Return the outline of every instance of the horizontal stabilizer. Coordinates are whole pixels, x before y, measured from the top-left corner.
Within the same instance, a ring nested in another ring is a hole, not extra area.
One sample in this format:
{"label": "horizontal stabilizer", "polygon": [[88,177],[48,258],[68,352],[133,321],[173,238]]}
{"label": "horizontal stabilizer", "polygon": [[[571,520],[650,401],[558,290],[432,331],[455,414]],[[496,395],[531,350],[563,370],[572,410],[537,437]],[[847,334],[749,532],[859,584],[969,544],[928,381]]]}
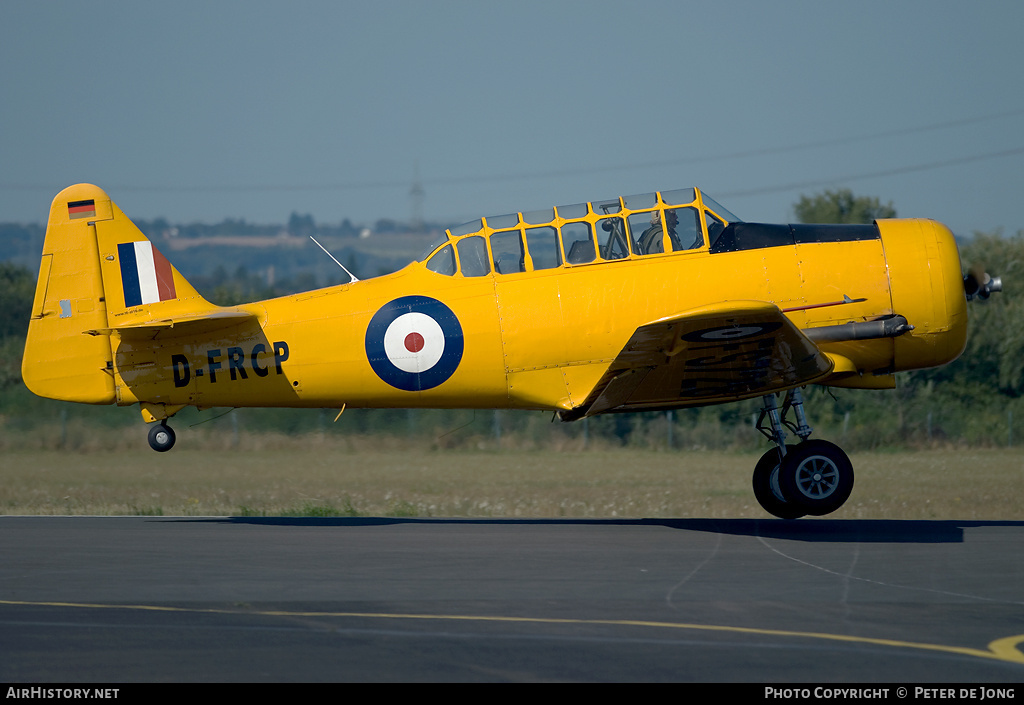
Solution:
{"label": "horizontal stabilizer", "polygon": [[255,314],[245,311],[229,309],[223,310],[198,312],[193,314],[183,314],[170,318],[127,324],[105,328],[82,331],[91,335],[109,335],[116,332],[123,337],[131,336],[154,337],[160,333],[172,331],[176,334],[198,334],[231,327],[258,318]]}

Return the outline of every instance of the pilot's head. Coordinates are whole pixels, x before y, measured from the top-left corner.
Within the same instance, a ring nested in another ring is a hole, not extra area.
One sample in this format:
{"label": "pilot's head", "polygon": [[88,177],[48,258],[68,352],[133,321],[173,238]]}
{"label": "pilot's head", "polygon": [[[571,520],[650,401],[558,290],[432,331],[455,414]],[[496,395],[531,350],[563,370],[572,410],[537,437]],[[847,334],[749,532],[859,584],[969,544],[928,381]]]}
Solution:
{"label": "pilot's head", "polygon": [[[665,221],[667,228],[671,229],[674,228],[678,221],[677,215],[675,210],[665,210]],[[650,221],[652,225],[657,225],[661,222],[660,211],[652,211],[652,213]]]}

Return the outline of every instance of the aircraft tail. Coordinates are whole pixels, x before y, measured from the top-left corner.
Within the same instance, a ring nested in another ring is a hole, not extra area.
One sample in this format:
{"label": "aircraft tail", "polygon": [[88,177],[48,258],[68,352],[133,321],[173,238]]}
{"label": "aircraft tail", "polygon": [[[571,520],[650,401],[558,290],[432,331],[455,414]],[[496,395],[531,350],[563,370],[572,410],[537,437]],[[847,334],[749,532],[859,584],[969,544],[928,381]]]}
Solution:
{"label": "aircraft tail", "polygon": [[114,403],[116,397],[110,331],[141,326],[185,314],[193,316],[219,310],[200,296],[102,190],[86,183],[67,188],[55,197],[51,207],[22,365],[23,380],[34,394],[55,399],[98,404]]}

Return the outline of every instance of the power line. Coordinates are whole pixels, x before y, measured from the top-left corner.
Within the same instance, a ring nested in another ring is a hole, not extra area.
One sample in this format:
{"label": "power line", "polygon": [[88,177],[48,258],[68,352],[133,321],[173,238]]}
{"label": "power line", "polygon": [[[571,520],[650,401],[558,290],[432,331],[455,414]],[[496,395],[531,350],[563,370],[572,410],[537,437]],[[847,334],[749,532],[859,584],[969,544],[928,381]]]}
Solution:
{"label": "power line", "polygon": [[1024,109],[1006,112],[942,122],[915,128],[903,128],[858,136],[837,138],[814,141],[781,147],[771,147],[728,153],[723,153],[632,163],[583,168],[578,168],[483,177],[453,177],[449,179],[435,180],[435,183],[455,183],[567,176],[582,173],[593,173],[673,166],[768,156],[907,135],[965,126],[1024,114]]}
{"label": "power line", "polygon": [[[748,196],[782,192],[825,185],[925,171],[1024,154],[1024,146],[1011,149],[950,159],[922,164],[899,167],[874,172],[798,182],[774,186],[721,193],[722,197]],[[215,186],[158,186],[148,187],[111,185],[108,190],[126,192],[214,192],[299,191],[335,190],[389,188],[407,188],[408,182],[372,182],[318,186],[312,185]],[[509,180],[527,177],[507,175],[486,179],[482,177],[424,181],[420,183],[452,183]],[[0,189],[25,191],[36,190],[53,190],[51,185],[34,185],[0,184]],[[530,178],[569,175],[580,172],[567,170],[563,172],[533,173]],[[584,170],[589,174],[595,170]]]}
{"label": "power line", "polygon": [[849,176],[818,180],[799,182],[761,188],[735,191],[719,194],[723,198],[731,198],[784,192],[840,183],[925,171],[1017,155],[1024,154],[1024,147],[1021,147],[1002,151],[956,158],[912,166],[901,167]]}
{"label": "power line", "polygon": [[[941,122],[913,128],[901,128],[857,136],[820,140],[779,147],[769,147],[735,152],[671,158],[660,160],[502,174],[444,177],[418,180],[422,185],[454,185],[466,183],[494,183],[530,179],[563,177],[581,174],[603,173],[753,158],[776,155],[966,126],[1024,114],[1024,109]],[[408,189],[408,180],[382,180],[325,184],[279,184],[188,186],[159,185],[143,186],[132,184],[108,186],[110,190],[135,193],[156,192],[197,193],[282,192]],[[732,195],[752,195],[790,190],[832,183],[921,171],[1019,154],[1023,149],[1012,149],[1003,151],[954,159],[922,165],[896,168],[876,173],[799,183],[781,187],[769,187],[733,193]],[[0,190],[19,191],[51,191],[53,185],[0,183]]]}

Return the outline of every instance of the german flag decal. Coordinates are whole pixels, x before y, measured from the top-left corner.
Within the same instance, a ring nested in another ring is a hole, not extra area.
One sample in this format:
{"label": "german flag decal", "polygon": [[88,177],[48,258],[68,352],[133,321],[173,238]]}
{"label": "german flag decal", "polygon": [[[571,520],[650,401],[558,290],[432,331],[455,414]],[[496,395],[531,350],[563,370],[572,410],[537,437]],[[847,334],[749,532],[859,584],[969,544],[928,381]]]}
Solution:
{"label": "german flag decal", "polygon": [[96,210],[95,203],[93,199],[78,201],[68,202],[68,211],[69,219],[77,219],[96,216]]}

